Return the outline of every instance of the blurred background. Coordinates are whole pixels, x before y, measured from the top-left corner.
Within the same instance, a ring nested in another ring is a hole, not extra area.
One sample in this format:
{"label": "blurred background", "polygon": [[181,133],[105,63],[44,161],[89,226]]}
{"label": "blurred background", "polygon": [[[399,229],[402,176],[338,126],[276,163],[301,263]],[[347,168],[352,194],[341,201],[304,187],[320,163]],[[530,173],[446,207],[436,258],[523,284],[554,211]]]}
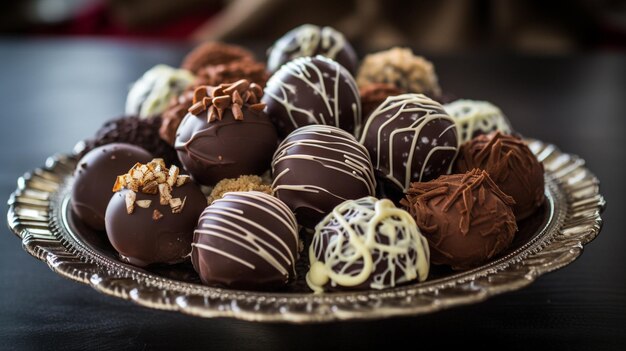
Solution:
{"label": "blurred background", "polygon": [[213,39],[240,42],[254,41],[268,43],[299,24],[308,23],[332,26],[344,33],[362,53],[397,45],[408,45],[418,50],[433,53],[443,53],[476,50],[501,50],[526,53],[557,54],[595,50],[624,50],[626,46],[626,0],[581,0],[559,1],[521,0],[430,0],[412,1],[390,0],[364,0],[338,1],[326,0],[304,1],[281,0],[25,0],[0,2],[0,34],[26,36],[98,36],[142,40],[199,41]]}

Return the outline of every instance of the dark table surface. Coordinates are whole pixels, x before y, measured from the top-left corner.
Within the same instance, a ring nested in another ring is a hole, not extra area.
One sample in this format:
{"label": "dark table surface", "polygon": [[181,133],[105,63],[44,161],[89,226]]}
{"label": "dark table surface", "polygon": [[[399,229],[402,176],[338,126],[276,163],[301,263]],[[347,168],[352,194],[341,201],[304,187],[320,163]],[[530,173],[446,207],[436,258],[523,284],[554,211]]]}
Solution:
{"label": "dark table surface", "polygon": [[[200,319],[176,313],[150,310],[119,299],[105,296],[86,286],[62,278],[22,250],[19,240],[4,226],[0,235],[0,349],[211,349],[220,348],[323,349],[330,346],[347,348],[383,346],[392,341],[407,341],[419,349],[427,343],[433,346],[468,345],[531,349],[540,346],[562,349],[626,349],[626,252],[624,183],[626,179],[626,56],[622,54],[584,54],[562,57],[534,57],[484,53],[433,57],[443,89],[460,97],[489,100],[500,106],[520,133],[557,144],[562,150],[582,156],[601,181],[601,190],[607,201],[604,227],[598,238],[586,247],[582,256],[569,266],[540,278],[530,286],[519,291],[498,296],[482,303],[412,318],[302,326],[275,324],[260,324],[224,319]],[[17,178],[26,171],[41,165],[49,154],[70,151],[75,142],[90,135],[106,120],[122,113],[128,85],[150,67],[158,63],[177,65],[187,48],[176,45],[83,40],[25,40],[1,39],[0,44],[0,196],[6,200],[15,188]]]}

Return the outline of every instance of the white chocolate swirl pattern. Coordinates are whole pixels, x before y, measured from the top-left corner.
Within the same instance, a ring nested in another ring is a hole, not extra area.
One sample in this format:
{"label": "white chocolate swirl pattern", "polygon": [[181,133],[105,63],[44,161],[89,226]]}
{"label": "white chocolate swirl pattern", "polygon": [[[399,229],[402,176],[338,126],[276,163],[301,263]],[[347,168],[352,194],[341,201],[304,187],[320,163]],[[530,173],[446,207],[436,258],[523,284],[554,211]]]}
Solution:
{"label": "white chocolate swirl pattern", "polygon": [[494,131],[500,131],[505,134],[511,134],[512,130],[510,123],[506,117],[498,107],[486,101],[469,100],[461,99],[443,106],[447,113],[454,119],[457,124],[459,133],[459,144],[469,141],[478,135],[483,134],[488,134]]}
{"label": "white chocolate swirl pattern", "polygon": [[414,220],[408,212],[398,208],[388,199],[379,200],[373,197],[365,197],[360,199],[347,201],[339,205],[316,226],[313,240],[309,248],[310,269],[306,277],[307,284],[314,292],[319,293],[325,290],[342,288],[365,289],[384,289],[417,279],[421,282],[427,278],[429,270],[429,249],[427,241],[421,234]]}

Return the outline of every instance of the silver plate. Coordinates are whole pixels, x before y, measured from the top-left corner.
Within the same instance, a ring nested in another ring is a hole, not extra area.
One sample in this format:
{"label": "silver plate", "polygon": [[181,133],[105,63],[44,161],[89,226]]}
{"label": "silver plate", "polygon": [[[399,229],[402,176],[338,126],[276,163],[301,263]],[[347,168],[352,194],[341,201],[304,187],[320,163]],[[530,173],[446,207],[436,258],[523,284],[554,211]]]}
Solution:
{"label": "silver plate", "polygon": [[500,258],[481,267],[460,273],[435,271],[426,282],[380,291],[350,292],[314,295],[302,289],[279,293],[236,291],[203,286],[179,274],[186,271],[184,267],[175,272],[146,271],[120,262],[103,243],[85,233],[85,229],[73,222],[67,205],[76,161],[72,156],[58,155],[50,157],[44,166],[26,174],[18,180],[18,187],[9,200],[8,221],[10,228],[22,241],[24,249],[33,256],[45,262],[52,270],[65,277],[88,285],[105,294],[118,297],[151,308],[176,311],[202,317],[227,317],[262,322],[279,321],[298,323],[321,322],[336,320],[372,319],[396,316],[424,314],[459,305],[480,302],[493,295],[522,288],[543,274],[560,268],[572,262],[581,254],[583,247],[598,235],[602,221],[600,215],[605,205],[597,178],[584,167],[584,161],[578,157],[560,152],[555,146],[537,141],[529,141],[530,148],[544,164],[546,172],[546,204],[532,222],[520,225],[527,232],[525,238]]}

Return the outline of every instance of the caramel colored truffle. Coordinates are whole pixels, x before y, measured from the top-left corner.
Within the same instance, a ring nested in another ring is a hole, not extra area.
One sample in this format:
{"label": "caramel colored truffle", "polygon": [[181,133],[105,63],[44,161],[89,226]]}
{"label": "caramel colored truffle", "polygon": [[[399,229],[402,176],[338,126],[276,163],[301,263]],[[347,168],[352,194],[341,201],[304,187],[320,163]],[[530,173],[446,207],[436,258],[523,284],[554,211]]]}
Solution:
{"label": "caramel colored truffle", "polygon": [[359,88],[361,100],[363,121],[365,123],[372,112],[385,101],[387,97],[399,95],[403,93],[400,89],[391,84],[385,83],[371,83]]}
{"label": "caramel colored truffle", "polygon": [[211,192],[208,199],[209,204],[223,197],[226,193],[231,192],[256,191],[271,194],[272,192],[271,185],[262,181],[261,177],[254,175],[243,175],[237,178],[223,179],[217,183]]}
{"label": "caramel colored truffle", "polygon": [[531,215],[544,201],[544,168],[522,139],[515,136],[505,135],[499,132],[494,132],[486,135],[481,135],[462,145],[454,167],[456,173],[462,173],[475,168],[484,169],[504,193],[511,196],[515,201],[513,210],[518,221]]}
{"label": "caramel colored truffle", "polygon": [[475,169],[464,174],[444,175],[432,181],[412,183],[401,203],[414,217],[422,233],[428,239],[431,255],[431,264],[448,265],[457,271],[475,267],[495,257],[509,247],[514,238],[517,227],[511,206],[515,203],[513,198],[502,192],[485,171]]}
{"label": "caramel colored truffle", "polygon": [[216,86],[225,83],[233,83],[241,79],[245,79],[264,88],[269,76],[268,75],[265,65],[250,58],[244,58],[244,59],[216,65],[209,65],[199,69],[197,79],[195,85],[205,85]]}
{"label": "caramel colored truffle", "polygon": [[244,59],[253,59],[254,56],[251,52],[244,48],[239,46],[217,42],[206,42],[199,45],[186,55],[182,62],[181,67],[190,71],[195,74],[202,68],[207,66],[223,64]]}

